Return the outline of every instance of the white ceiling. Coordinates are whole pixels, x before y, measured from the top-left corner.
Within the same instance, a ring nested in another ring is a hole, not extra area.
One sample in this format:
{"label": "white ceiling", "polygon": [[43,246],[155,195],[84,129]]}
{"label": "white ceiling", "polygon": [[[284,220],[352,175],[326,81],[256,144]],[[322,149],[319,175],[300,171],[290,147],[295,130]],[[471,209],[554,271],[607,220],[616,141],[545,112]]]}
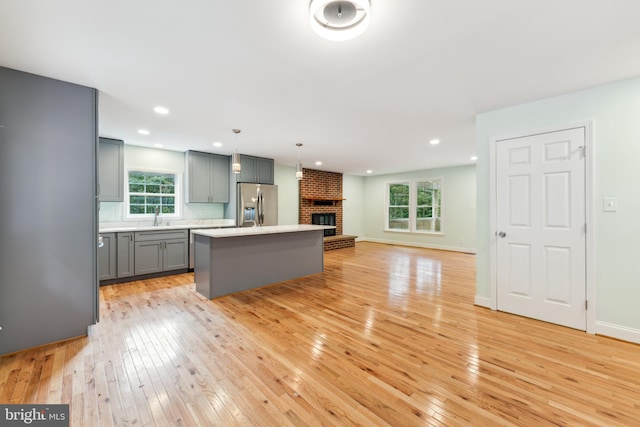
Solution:
{"label": "white ceiling", "polygon": [[[475,147],[474,118],[476,114],[640,75],[640,0],[371,0],[372,18],[368,30],[357,39],[336,43],[319,38],[309,26],[308,0],[0,0],[0,65],[97,88],[100,92],[100,135],[124,140],[128,144],[151,146],[158,143],[171,150],[191,149],[231,154],[236,144],[231,128],[243,129],[236,143],[240,152],[274,158],[276,163],[294,166],[300,153],[304,166],[364,176],[368,168],[379,174],[472,163]],[[172,110],[168,116],[157,116],[151,108],[161,104]],[[137,134],[139,127],[151,131],[149,137]],[[438,147],[428,144],[433,137],[443,141]],[[214,140],[225,143],[221,149],[212,147]],[[300,151],[294,146],[298,142],[305,144]],[[322,159],[320,168],[312,163]]]}

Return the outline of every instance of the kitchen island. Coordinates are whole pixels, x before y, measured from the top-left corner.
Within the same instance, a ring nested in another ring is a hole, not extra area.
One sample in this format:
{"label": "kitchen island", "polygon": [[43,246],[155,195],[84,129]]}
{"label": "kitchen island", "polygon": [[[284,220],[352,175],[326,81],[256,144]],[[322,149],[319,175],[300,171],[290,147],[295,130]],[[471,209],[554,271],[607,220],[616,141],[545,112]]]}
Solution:
{"label": "kitchen island", "polygon": [[324,230],[336,227],[312,225],[287,225],[220,229],[208,230],[194,230],[195,250],[195,279],[197,292],[211,299],[216,297],[322,272],[323,268],[323,244]]}

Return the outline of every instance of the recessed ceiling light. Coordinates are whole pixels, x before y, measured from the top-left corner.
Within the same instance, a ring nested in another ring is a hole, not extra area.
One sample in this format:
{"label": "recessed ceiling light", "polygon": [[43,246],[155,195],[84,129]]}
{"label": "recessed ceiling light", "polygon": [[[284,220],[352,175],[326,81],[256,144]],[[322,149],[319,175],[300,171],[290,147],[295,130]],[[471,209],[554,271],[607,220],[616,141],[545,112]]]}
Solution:
{"label": "recessed ceiling light", "polygon": [[316,160],[315,165],[318,166],[322,165],[322,162],[321,161],[317,161]]}
{"label": "recessed ceiling light", "polygon": [[213,141],[213,146],[216,147],[221,147],[224,145],[220,142],[216,142],[218,141],[214,142]]}
{"label": "recessed ceiling light", "polygon": [[368,174],[370,174],[374,171],[370,170],[367,170],[366,173]]}
{"label": "recessed ceiling light", "polygon": [[440,141],[439,139],[432,139],[431,141],[430,139],[430,144],[433,145],[437,145],[441,142]]}
{"label": "recessed ceiling light", "polygon": [[149,135],[150,133],[151,132],[145,129],[138,129],[138,131],[137,132],[142,135]]}
{"label": "recessed ceiling light", "polygon": [[154,147],[158,148],[162,148],[164,146],[161,144],[154,144]]}
{"label": "recessed ceiling light", "polygon": [[156,106],[155,108],[154,106],[154,111],[158,114],[165,115],[169,113],[169,111],[166,107],[160,106]]}
{"label": "recessed ceiling light", "polygon": [[473,156],[470,158],[472,161],[475,161],[479,158],[477,156]]}

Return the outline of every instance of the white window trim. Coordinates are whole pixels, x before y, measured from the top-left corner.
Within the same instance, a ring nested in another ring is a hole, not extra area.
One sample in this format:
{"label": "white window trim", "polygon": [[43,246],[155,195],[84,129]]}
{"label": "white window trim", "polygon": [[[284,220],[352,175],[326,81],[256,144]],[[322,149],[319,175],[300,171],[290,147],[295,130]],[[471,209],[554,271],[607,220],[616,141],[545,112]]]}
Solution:
{"label": "white window trim", "polygon": [[183,178],[181,172],[173,170],[165,170],[145,168],[130,167],[125,169],[125,186],[124,217],[125,220],[138,220],[154,219],[154,214],[130,214],[130,210],[129,203],[130,199],[129,184],[128,180],[130,171],[136,171],[148,173],[154,173],[171,174],[175,175],[176,180],[175,185],[175,214],[159,214],[162,218],[179,220],[183,218],[182,214],[183,208]]}
{"label": "white window trim", "polygon": [[[383,230],[387,232],[424,235],[444,235],[444,210],[445,202],[444,179],[441,175],[436,177],[420,178],[404,180],[391,181],[385,182],[384,189],[384,207],[385,211],[384,216],[385,221]],[[416,230],[417,191],[417,183],[427,181],[434,181],[439,180],[441,185],[440,190],[441,191],[440,216],[440,231],[422,231]],[[409,229],[405,230],[389,228],[389,186],[394,184],[409,184]]]}
{"label": "white window trim", "polygon": [[[411,180],[399,180],[397,181],[393,181],[385,182],[384,189],[384,209],[385,211],[384,216],[385,220],[384,227],[384,231],[396,232],[401,233],[411,233],[411,199],[412,185]],[[397,184],[409,185],[409,220],[409,228],[405,230],[399,229],[393,229],[389,228],[389,210],[390,206],[389,201],[389,186]]]}

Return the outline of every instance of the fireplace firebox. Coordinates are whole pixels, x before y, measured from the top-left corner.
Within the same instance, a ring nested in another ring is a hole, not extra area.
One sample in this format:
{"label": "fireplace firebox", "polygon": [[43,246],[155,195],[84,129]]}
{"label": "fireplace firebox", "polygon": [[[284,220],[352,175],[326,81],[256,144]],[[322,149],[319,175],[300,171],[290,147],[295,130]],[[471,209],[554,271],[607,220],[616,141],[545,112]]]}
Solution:
{"label": "fireplace firebox", "polygon": [[[312,213],[312,224],[317,225],[321,225],[336,226],[336,213]],[[331,229],[324,229],[324,236],[332,236],[336,235],[336,229],[335,228]]]}

